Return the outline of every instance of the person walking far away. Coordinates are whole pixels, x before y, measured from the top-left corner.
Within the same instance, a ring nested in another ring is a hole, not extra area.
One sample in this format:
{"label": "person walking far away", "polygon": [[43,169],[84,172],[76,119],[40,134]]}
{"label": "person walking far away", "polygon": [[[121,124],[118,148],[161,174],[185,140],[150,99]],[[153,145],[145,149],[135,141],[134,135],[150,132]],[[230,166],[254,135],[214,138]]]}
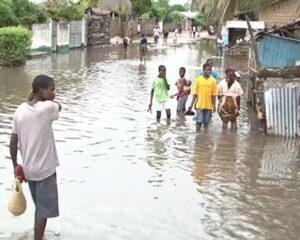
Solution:
{"label": "person walking far away", "polygon": [[154,29],[153,28],[154,42],[156,45],[158,42],[159,37],[160,33],[160,30],[157,25],[156,25]]}
{"label": "person walking far away", "polygon": [[191,111],[192,107],[197,99],[196,110],[197,113],[196,118],[196,131],[199,133],[203,124],[206,129],[210,121],[212,115],[212,111],[215,112],[216,110],[215,103],[217,92],[217,83],[215,79],[210,75],[211,71],[211,66],[206,62],[203,66],[203,75],[198,76],[195,80],[193,92],[193,98],[191,103],[187,111]]}
{"label": "person walking far away", "polygon": [[148,111],[152,112],[152,107],[154,92],[155,94],[155,102],[157,114],[155,118],[159,121],[161,117],[161,111],[164,110],[166,111],[167,119],[171,119],[170,102],[168,92],[170,88],[170,86],[167,81],[166,76],[166,68],[164,65],[160,65],[158,69],[159,73],[157,77],[157,78],[152,81],[152,87],[150,97],[150,102],[149,106]]}
{"label": "person walking far away", "polygon": [[139,42],[139,48],[140,62],[142,62],[144,58],[144,63],[146,61],[147,45],[147,40],[144,33],[143,35],[142,33],[141,38]]}
{"label": "person walking far away", "polygon": [[219,57],[222,57],[223,56],[224,42],[220,36],[217,40],[218,47],[219,51]]}
{"label": "person walking far away", "polygon": [[[55,95],[55,86],[54,81],[51,77],[44,75],[37,75],[32,82],[32,91],[27,102],[22,103],[16,110],[14,115],[12,131],[10,143],[10,153],[14,169],[18,166],[17,159],[18,146],[21,154],[23,169],[28,182],[35,208],[34,240],[42,240],[47,223],[47,219],[59,216],[58,197],[56,174],[56,169],[59,163],[55,145],[52,127],[52,122],[58,118],[61,107],[59,103],[54,101]],[[15,170],[15,177],[20,178],[20,177]]]}

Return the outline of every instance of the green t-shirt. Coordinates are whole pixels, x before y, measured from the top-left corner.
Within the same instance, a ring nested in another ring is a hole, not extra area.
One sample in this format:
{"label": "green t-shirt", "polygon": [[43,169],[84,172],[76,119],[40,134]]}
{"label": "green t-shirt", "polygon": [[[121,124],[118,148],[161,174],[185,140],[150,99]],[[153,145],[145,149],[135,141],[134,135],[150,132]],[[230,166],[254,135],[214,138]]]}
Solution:
{"label": "green t-shirt", "polygon": [[168,91],[166,87],[164,79],[160,78],[157,78],[152,81],[152,89],[154,89],[155,97],[157,102],[164,102],[168,100],[169,98]]}

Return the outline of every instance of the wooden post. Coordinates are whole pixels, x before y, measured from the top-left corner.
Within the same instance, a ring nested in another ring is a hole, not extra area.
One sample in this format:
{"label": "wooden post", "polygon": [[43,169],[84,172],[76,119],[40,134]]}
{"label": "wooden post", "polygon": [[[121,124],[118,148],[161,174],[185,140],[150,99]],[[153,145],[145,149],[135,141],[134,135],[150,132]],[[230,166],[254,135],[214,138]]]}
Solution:
{"label": "wooden post", "polygon": [[246,16],[246,19],[248,28],[251,38],[250,45],[251,43],[251,48],[253,49],[255,56],[256,65],[255,67],[258,72],[260,71],[261,66],[260,64],[258,52],[256,43],[253,32],[248,16]]}

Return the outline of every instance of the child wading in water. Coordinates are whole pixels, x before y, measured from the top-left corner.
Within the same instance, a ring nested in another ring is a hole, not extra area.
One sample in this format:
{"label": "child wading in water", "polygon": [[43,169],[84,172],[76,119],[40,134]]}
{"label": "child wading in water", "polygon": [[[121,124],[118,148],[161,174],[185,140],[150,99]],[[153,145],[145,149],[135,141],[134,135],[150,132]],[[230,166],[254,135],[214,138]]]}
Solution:
{"label": "child wading in water", "polygon": [[147,45],[147,40],[144,33],[143,35],[142,33],[141,38],[139,42],[139,49],[140,61],[141,63],[144,59],[144,63],[146,61]]}
{"label": "child wading in water", "polygon": [[167,81],[166,76],[166,68],[164,65],[160,65],[158,69],[159,70],[159,74],[156,79],[155,78],[152,82],[152,87],[150,97],[150,102],[149,106],[148,111],[152,112],[152,105],[154,93],[155,93],[155,102],[157,114],[156,116],[157,120],[160,120],[161,116],[161,111],[164,110],[166,111],[167,119],[170,119],[171,115],[171,111],[170,111],[168,90],[170,89],[170,86]]}
{"label": "child wading in water", "polygon": [[178,91],[177,93],[172,95],[171,98],[174,98],[176,95],[177,97],[177,102],[178,100],[177,107],[177,113],[184,113],[186,110],[186,102],[191,91],[191,81],[187,81],[185,77],[186,69],[183,67],[182,66],[179,70],[179,74],[180,78],[177,81],[175,85],[177,86]]}
{"label": "child wading in water", "polygon": [[[54,140],[52,128],[52,122],[57,119],[62,106],[58,102],[52,101],[55,97],[55,84],[52,78],[45,75],[37,75],[32,82],[32,91],[27,102],[22,103],[16,110],[14,115],[10,146],[10,152],[14,170],[17,166],[17,154],[19,146],[22,159],[23,169],[28,182],[35,208],[34,240],[42,240],[47,222],[47,219],[59,216],[58,197],[56,174],[56,169],[59,163]],[[20,178],[15,170],[15,177]]]}

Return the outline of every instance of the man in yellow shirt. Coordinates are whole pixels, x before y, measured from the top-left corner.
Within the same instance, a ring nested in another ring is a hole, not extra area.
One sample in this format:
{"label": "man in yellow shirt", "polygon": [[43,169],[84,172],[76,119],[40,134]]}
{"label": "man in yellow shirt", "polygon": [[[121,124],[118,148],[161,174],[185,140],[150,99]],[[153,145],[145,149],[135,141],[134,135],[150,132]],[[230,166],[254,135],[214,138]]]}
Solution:
{"label": "man in yellow shirt", "polygon": [[201,129],[203,123],[205,129],[210,121],[212,115],[212,111],[215,112],[216,108],[215,104],[217,92],[217,83],[214,77],[210,76],[211,68],[210,64],[206,63],[203,66],[203,75],[198,76],[195,80],[193,92],[193,98],[190,106],[188,109],[190,112],[192,108],[196,100],[197,100],[196,108],[197,112],[196,121],[196,130],[198,133]]}

